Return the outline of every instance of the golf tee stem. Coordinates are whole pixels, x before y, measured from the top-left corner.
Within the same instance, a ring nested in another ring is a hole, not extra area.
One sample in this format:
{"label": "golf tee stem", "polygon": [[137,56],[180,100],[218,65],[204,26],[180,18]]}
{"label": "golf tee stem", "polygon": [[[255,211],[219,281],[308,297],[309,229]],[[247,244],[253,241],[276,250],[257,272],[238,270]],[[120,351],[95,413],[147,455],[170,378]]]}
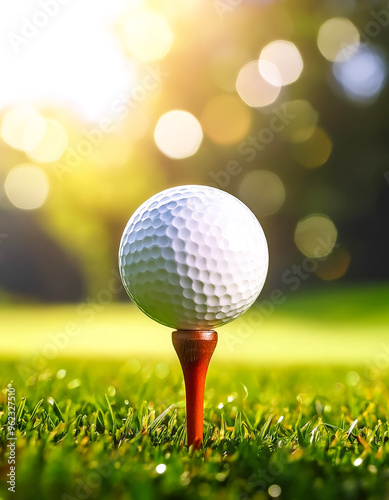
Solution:
{"label": "golf tee stem", "polygon": [[187,447],[193,445],[196,449],[200,448],[203,438],[203,422],[204,392],[206,376],[209,363],[217,343],[217,333],[214,331],[195,331],[179,330],[173,332],[172,337],[173,345],[176,351],[180,361],[184,377],[186,393],[187,438]]}

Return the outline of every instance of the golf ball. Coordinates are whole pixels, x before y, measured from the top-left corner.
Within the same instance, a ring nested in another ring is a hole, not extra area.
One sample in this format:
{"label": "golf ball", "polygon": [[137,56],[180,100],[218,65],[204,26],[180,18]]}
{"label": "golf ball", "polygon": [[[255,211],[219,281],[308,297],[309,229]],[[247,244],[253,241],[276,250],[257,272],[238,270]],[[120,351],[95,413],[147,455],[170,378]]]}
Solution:
{"label": "golf ball", "polygon": [[159,323],[173,328],[185,330],[206,330],[225,324],[241,315],[252,305],[264,285],[268,268],[268,251],[266,239],[260,224],[251,211],[234,196],[215,188],[197,185],[189,185],[171,188],[154,195],[139,207],[129,220],[122,236],[119,252],[119,265],[122,281],[129,296],[144,313]]}

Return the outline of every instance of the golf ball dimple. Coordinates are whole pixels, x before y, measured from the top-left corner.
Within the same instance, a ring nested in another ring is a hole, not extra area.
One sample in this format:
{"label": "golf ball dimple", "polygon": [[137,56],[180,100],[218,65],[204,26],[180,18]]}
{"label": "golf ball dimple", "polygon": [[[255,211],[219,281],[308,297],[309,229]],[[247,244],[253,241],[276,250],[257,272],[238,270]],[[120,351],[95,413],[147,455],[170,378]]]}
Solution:
{"label": "golf ball dimple", "polygon": [[189,185],[171,188],[156,194],[139,207],[128,222],[122,237],[119,250],[119,265],[122,281],[129,296],[145,314],[160,323],[173,328],[185,330],[203,330],[218,327],[238,317],[250,307],[258,296],[264,284],[268,268],[268,251],[266,239],[260,224],[251,211],[235,197],[221,190],[206,186]]}

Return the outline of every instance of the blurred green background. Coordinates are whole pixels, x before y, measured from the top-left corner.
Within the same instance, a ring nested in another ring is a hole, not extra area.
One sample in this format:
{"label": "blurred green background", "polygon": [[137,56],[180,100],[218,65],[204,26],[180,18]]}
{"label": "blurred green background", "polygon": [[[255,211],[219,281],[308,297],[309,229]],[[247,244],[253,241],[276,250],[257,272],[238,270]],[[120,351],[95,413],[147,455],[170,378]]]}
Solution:
{"label": "blurred green background", "polygon": [[[2,67],[0,133],[0,295],[3,315],[12,304],[80,303],[76,314],[88,318],[88,310],[104,308],[115,302],[128,300],[118,278],[117,253],[122,230],[134,210],[149,196],[171,186],[191,183],[213,185],[234,194],[251,208],[263,226],[268,239],[270,255],[269,275],[259,306],[276,309],[289,294],[314,289],[330,294],[341,285],[352,287],[388,281],[387,248],[388,180],[388,86],[389,6],[383,2],[331,2],[235,1],[231,0],[166,2],[128,1],[69,3],[54,0],[40,3],[3,1],[0,6],[2,34],[0,60]],[[380,303],[387,304],[387,287],[379,288]]]}
{"label": "blurred green background", "polygon": [[[96,2],[88,6],[23,3],[17,6],[4,2],[2,59],[0,167],[0,285],[2,302],[72,302],[96,296],[107,287],[117,269],[117,251],[122,229],[137,206],[154,193],[174,185],[193,183],[215,185],[237,196],[251,208],[262,223],[269,242],[271,262],[265,295],[298,273],[292,266],[301,266],[306,257],[311,258],[319,240],[319,261],[305,263],[309,275],[303,286],[327,286],[330,281],[380,281],[388,278],[387,254],[388,168],[387,68],[389,32],[388,5],[380,2],[324,2],[238,1],[186,2]],[[119,286],[113,300],[126,299]]]}

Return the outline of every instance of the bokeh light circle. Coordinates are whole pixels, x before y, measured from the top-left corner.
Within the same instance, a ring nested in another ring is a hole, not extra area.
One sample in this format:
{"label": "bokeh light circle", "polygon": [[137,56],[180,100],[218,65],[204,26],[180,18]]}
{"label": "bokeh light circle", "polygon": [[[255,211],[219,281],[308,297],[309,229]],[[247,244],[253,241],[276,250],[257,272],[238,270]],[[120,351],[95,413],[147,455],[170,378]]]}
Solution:
{"label": "bokeh light circle", "polygon": [[44,118],[35,107],[28,105],[20,105],[9,108],[3,116],[1,127],[1,134],[3,141],[15,149],[27,152],[37,147],[46,129],[46,123]]}
{"label": "bokeh light circle", "polygon": [[350,20],[346,18],[335,17],[327,20],[320,27],[317,39],[317,44],[320,51],[325,58],[332,62],[336,61],[343,62],[352,58],[358,50],[360,43],[360,35],[358,30]]}
{"label": "bokeh light circle", "polygon": [[258,216],[267,216],[278,212],[282,206],[285,200],[285,189],[281,179],[273,172],[265,170],[255,170],[246,174],[240,185],[238,194],[240,199]]}
{"label": "bokeh light circle", "polygon": [[203,136],[201,125],[197,119],[189,112],[180,110],[173,110],[166,113],[160,117],[155,128],[154,135],[155,142],[159,150],[167,156],[174,159],[180,159],[188,157],[196,153],[201,143]]}
{"label": "bokeh light circle", "polygon": [[323,258],[330,254],[335,246],[337,239],[337,230],[335,225],[331,219],[328,216],[320,214],[312,214],[299,221],[295,229],[294,240],[297,247],[305,256],[312,258]]}
{"label": "bokeh light circle", "polygon": [[68,135],[66,129],[56,120],[49,118],[45,120],[46,124],[45,131],[36,147],[28,151],[28,156],[33,160],[38,162],[47,163],[54,162],[60,159],[65,151],[68,144]]}
{"label": "bokeh light circle", "polygon": [[351,100],[361,103],[371,103],[380,93],[387,79],[387,66],[384,60],[376,50],[366,46],[361,46],[353,58],[344,62],[337,62],[333,64],[333,73],[337,81],[345,93]]}
{"label": "bokeh light circle", "polygon": [[316,127],[313,132],[313,133],[309,139],[303,142],[295,143],[293,147],[293,157],[303,166],[309,168],[314,168],[323,165],[328,159],[332,150],[332,141],[324,130],[320,127]]}
{"label": "bokeh light circle", "polygon": [[249,130],[251,119],[249,110],[238,97],[231,95],[220,95],[211,100],[206,106],[201,117],[201,122],[205,133],[215,142],[221,144],[232,144],[237,142],[246,136]]}
{"label": "bokeh light circle", "polygon": [[346,273],[350,265],[351,259],[350,253],[344,247],[340,247],[335,249],[326,259],[318,262],[318,267],[315,273],[318,277],[325,281],[332,281],[343,277]]}
{"label": "bokeh light circle", "polygon": [[24,164],[13,168],[8,174],[4,186],[7,197],[15,207],[26,210],[33,210],[41,207],[45,202],[49,192],[49,183],[45,172],[40,168],[36,166],[28,164]]}
{"label": "bokeh light circle", "polygon": [[268,82],[275,86],[281,86],[288,85],[296,81],[299,77],[303,69],[303,60],[299,51],[295,45],[291,42],[282,40],[276,40],[265,46],[261,52],[258,64],[260,74]]}
{"label": "bokeh light circle", "polygon": [[257,60],[250,62],[241,68],[236,81],[236,88],[239,95],[246,104],[252,107],[259,107],[266,106],[273,103],[277,98],[282,87],[273,85],[263,78],[259,71]]}
{"label": "bokeh light circle", "polygon": [[174,37],[165,19],[157,13],[149,12],[140,12],[133,15],[126,24],[125,29],[125,44],[130,53],[138,60],[146,62],[159,60],[166,56],[172,45]]}
{"label": "bokeh light circle", "polygon": [[282,134],[287,141],[293,143],[305,141],[311,137],[315,130],[319,118],[319,114],[307,100],[295,100],[286,102],[285,105],[287,112],[291,117],[290,123],[282,130]]}

